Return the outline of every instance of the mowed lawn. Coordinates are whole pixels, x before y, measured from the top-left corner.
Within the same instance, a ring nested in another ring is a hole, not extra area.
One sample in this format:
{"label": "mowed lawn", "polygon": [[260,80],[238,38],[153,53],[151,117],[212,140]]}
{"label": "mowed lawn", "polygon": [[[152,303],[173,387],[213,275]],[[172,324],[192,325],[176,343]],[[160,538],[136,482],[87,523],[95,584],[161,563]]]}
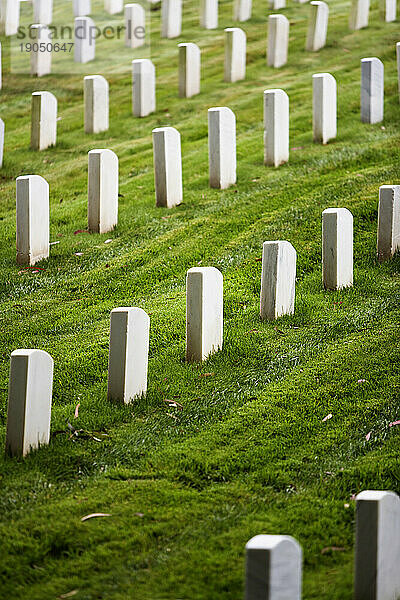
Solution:
{"label": "mowed lawn", "polygon": [[[399,257],[380,265],[376,260],[376,232],[379,185],[400,183],[400,107],[397,86],[395,43],[400,40],[399,22],[385,25],[373,0],[368,30],[348,31],[348,1],[331,1],[327,47],[315,54],[304,51],[310,5],[291,2],[283,12],[290,20],[289,64],[278,70],[266,67],[267,2],[255,0],[253,19],[240,25],[232,21],[232,1],[221,0],[219,30],[200,30],[197,0],[184,1],[183,35],[177,40],[160,40],[160,9],[151,11],[151,47],[135,52],[124,48],[122,40],[98,41],[98,62],[38,80],[6,72],[1,93],[0,114],[6,124],[5,162],[0,174],[0,447],[5,445],[9,356],[17,348],[40,348],[52,354],[55,364],[51,444],[21,460],[0,457],[0,597],[11,600],[73,597],[79,600],[239,600],[243,594],[245,542],[258,533],[290,534],[298,539],[304,549],[304,599],[349,600],[352,596],[355,493],[365,489],[400,490],[400,427],[389,425],[400,418],[399,381]],[[106,402],[110,310],[119,306],[140,306],[151,315],[148,397],[125,407]],[[203,364],[185,364],[185,275],[190,266],[216,266],[224,275],[224,349]],[[15,178],[27,174],[41,174],[50,184],[51,242],[51,254],[36,273],[15,264]],[[259,302],[262,242],[281,239],[292,242],[298,258],[295,315],[272,322],[259,321]],[[120,159],[119,223],[114,232],[102,235],[75,232],[87,228],[87,152],[96,148],[111,148]],[[354,288],[339,292],[323,291],[321,280],[321,213],[327,207],[347,207],[354,215]],[[224,192],[208,188],[207,108],[228,105],[237,116],[238,183]],[[155,208],[151,130],[164,124],[176,127],[182,135],[184,203],[175,209]],[[290,163],[277,169],[263,166],[263,89],[283,88],[290,97]],[[312,73],[331,72],[338,82],[338,139],[325,147],[312,143]],[[41,90],[53,92],[59,101],[58,147],[40,153],[29,150],[31,92]],[[360,123],[360,58],[378,56],[385,64],[385,120],[376,126]],[[110,82],[110,131],[96,136],[83,134],[83,74],[102,73]],[[157,71],[157,113],[139,120],[131,115],[131,59],[151,56]],[[202,93],[191,100],[178,99],[178,41],[195,41],[202,49]],[[247,78],[238,84],[223,83],[224,27],[239,25],[247,32]],[[70,1],[56,4],[56,22],[72,23]],[[95,22],[108,23],[100,0],[93,0]],[[80,522],[82,517],[97,511],[112,516]],[[28,22],[31,8],[23,2],[22,21]]]}

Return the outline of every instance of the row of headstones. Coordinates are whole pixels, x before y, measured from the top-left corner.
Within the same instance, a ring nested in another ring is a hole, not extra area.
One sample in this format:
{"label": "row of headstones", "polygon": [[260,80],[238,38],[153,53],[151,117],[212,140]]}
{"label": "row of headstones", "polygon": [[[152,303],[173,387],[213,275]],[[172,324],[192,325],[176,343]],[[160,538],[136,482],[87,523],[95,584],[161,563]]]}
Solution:
{"label": "row of headstones", "polygon": [[[7,435],[7,447],[11,454],[24,454],[41,444],[48,442],[52,392],[53,360],[47,353],[40,350],[17,350],[11,354]],[[111,318],[108,382],[108,399],[128,403],[147,392],[147,380],[150,318],[145,311],[136,307],[123,307],[112,310]],[[215,267],[197,267],[188,270],[186,280],[186,360],[201,362],[223,347],[223,275]],[[263,243],[260,301],[260,319],[274,320],[284,315],[294,313],[297,252],[288,241],[267,241]],[[49,203],[47,182],[39,176],[26,176],[17,178],[17,246],[19,250],[18,263],[32,259],[30,253],[34,244],[38,259],[46,255],[49,241]],[[353,215],[345,208],[329,208],[322,212],[322,278],[326,289],[342,289],[353,285]],[[379,193],[377,251],[379,260],[389,259],[400,247],[400,186],[381,186]],[[116,186],[112,173],[117,158],[110,150],[93,152],[93,169],[97,177],[89,194],[89,215],[98,223],[101,201],[91,208],[91,193],[99,194],[102,184],[98,177],[102,166],[111,174],[107,185]]]}
{"label": "row of headstones", "polygon": [[[400,497],[393,492],[369,490],[357,494],[356,501],[355,545],[354,570],[354,600],[397,600],[400,596]],[[245,600],[302,600],[302,550],[300,544],[293,537],[285,535],[261,535],[251,538],[246,546]]]}
{"label": "row of headstones", "polygon": [[[162,24],[161,33],[162,37],[173,38],[181,35],[182,13],[182,0],[162,0]],[[1,19],[0,23],[2,31],[6,35],[13,35],[17,33],[19,25],[20,4],[18,0],[1,0],[2,6]],[[349,27],[353,30],[368,27],[370,4],[370,0],[352,0],[349,23]],[[218,0],[201,0],[200,7],[201,12],[200,25],[207,29],[214,29],[218,27]],[[51,25],[53,17],[53,0],[33,0],[34,21],[43,25]],[[326,3],[318,1],[312,1],[312,18],[321,23],[315,23],[315,27],[326,33],[329,9]],[[242,22],[251,19],[252,9],[252,0],[234,0],[233,19]],[[91,0],[73,0],[73,11],[75,18],[84,17],[91,14]],[[145,27],[144,12],[140,4],[130,4],[125,6],[125,12],[126,18],[139,18],[140,27]],[[384,12],[386,23],[396,20],[396,0],[384,0]],[[105,10],[110,14],[118,14],[124,10],[124,0],[104,0]],[[286,0],[269,0],[270,9],[279,10],[286,7]],[[296,0],[301,3],[308,0]]]}
{"label": "row of headstones", "polygon": [[[289,21],[284,15],[278,14],[269,15],[268,26],[267,64],[278,69],[287,63],[289,42]],[[41,76],[51,73],[52,39],[52,30],[44,24],[33,24],[30,29],[30,38],[38,43],[32,43],[31,70],[32,75]],[[226,64],[236,65],[233,72],[234,76],[230,75],[231,71],[225,68],[225,81],[236,81],[245,77],[246,55],[246,35],[243,29],[232,27],[226,29]],[[75,21],[74,29],[75,35],[74,60],[80,63],[86,63],[95,59],[95,44],[98,31],[91,17],[77,17]],[[322,1],[313,1],[311,5],[311,15],[306,40],[306,51],[317,51],[325,46],[327,34],[329,9],[328,5]],[[125,45],[131,48],[136,48],[145,44],[145,9],[139,4],[127,4],[125,8]],[[165,37],[173,38],[180,35],[173,12],[170,19],[167,23],[168,27],[165,32]],[[50,49],[42,52],[43,44],[50,45]]]}
{"label": "row of headstones", "polygon": [[[236,182],[236,117],[228,107],[209,108],[210,187],[225,188]],[[289,160],[289,97],[283,89],[273,89],[264,91],[264,161],[266,165],[279,166]],[[160,205],[173,206],[180,203],[182,195],[181,145],[179,132],[170,126],[153,130],[153,138],[163,140],[161,145],[155,142],[156,180],[157,184],[158,163],[163,163],[165,192],[156,198]],[[313,74],[313,140],[325,144],[337,136],[337,87],[335,78],[329,73]],[[377,123],[383,121],[384,101],[384,65],[377,57],[361,59],[361,120],[366,123]],[[48,91],[32,93],[31,132],[31,148],[38,150],[43,150],[56,144],[57,130],[57,99]],[[107,80],[99,75],[84,77],[85,133],[97,133],[107,131],[109,127],[109,86]],[[144,117],[154,112],[156,107],[156,81],[154,64],[148,59],[137,59],[132,62],[132,109],[135,116]],[[200,91],[200,50],[193,44],[183,44],[180,48],[180,68],[179,87],[181,95],[192,96]],[[238,70],[231,60],[226,68],[232,74]],[[400,89],[400,43],[397,44]],[[4,145],[4,123],[3,134],[0,139],[0,147]]]}

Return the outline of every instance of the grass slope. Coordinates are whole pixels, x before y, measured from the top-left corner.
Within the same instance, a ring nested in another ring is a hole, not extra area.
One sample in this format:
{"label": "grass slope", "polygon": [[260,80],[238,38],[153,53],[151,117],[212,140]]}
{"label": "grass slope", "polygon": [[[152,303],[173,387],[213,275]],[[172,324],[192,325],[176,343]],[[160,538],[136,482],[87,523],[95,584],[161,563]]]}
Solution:
{"label": "grass slope", "polygon": [[[157,67],[157,113],[142,120],[131,117],[130,59],[150,54],[148,48],[133,54],[117,41],[97,44],[111,92],[111,126],[106,135],[83,135],[82,74],[97,73],[96,63],[69,75],[34,80],[8,73],[1,96],[1,115],[6,122],[6,155],[1,175],[0,296],[0,446],[5,438],[9,355],[15,348],[32,347],[48,350],[56,361],[51,444],[20,461],[0,457],[0,585],[2,598],[40,600],[60,597],[72,591],[79,600],[239,599],[242,595],[245,541],[257,533],[290,533],[298,539],[304,548],[304,598],[351,599],[354,515],[353,494],[367,488],[400,490],[399,431],[388,424],[399,418],[399,257],[381,266],[375,260],[378,187],[399,182],[400,128],[395,57],[398,23],[384,24],[374,1],[368,30],[348,32],[348,2],[330,2],[328,46],[315,55],[304,51],[309,5],[291,4],[285,12],[291,23],[289,63],[278,71],[265,67],[267,10],[257,1],[251,22],[241,24],[248,37],[247,81],[231,85],[223,83],[223,28],[232,25],[230,1],[220,1],[220,28],[216,31],[199,30],[197,1],[184,4],[184,25],[181,40],[159,40],[160,11],[153,11],[151,55]],[[148,397],[128,407],[106,403],[109,310],[124,305],[140,306],[152,315]],[[225,348],[202,365],[185,365],[185,271],[194,265],[216,266],[223,272],[225,289]],[[36,275],[15,266],[15,177],[33,172],[49,180],[51,195],[51,241],[59,241]],[[262,241],[287,238],[298,251],[296,314],[273,323],[259,322],[258,311]],[[87,152],[94,148],[111,148],[120,158],[120,211],[118,228],[108,235],[73,234],[86,226]],[[355,287],[341,292],[325,292],[321,286],[321,210],[334,206],[348,207],[355,216]],[[236,112],[238,131],[238,184],[225,192],[208,189],[207,108],[225,104]],[[173,211],[154,207],[151,129],[170,123],[182,134],[184,203]],[[263,167],[262,90],[284,87],[291,102],[291,162],[277,170]],[[338,80],[338,139],[324,148],[311,142],[312,73],[331,72]],[[360,58],[378,55],[385,64],[385,120],[382,127],[361,124],[359,116]],[[48,89],[59,99],[58,147],[39,153],[29,150],[31,91]],[[203,57],[202,94],[190,100],[177,99],[177,41],[198,41]],[[67,422],[79,429],[104,433],[99,443],[90,435],[70,439]],[[112,517],[81,523],[80,517],[92,512],[110,512]],[[57,11],[57,20],[71,22],[69,2]],[[178,401],[184,409],[172,408],[166,400]],[[28,6],[23,6],[23,20],[29,19]],[[99,16],[102,2],[93,2]],[[79,401],[79,418],[73,419]]]}

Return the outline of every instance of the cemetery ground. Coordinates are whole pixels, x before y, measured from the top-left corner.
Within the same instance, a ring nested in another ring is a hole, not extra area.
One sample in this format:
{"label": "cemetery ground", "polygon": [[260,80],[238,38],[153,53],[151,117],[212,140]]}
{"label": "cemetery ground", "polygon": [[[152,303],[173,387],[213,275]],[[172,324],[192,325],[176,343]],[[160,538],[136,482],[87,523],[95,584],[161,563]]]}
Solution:
{"label": "cemetery ground", "polygon": [[[223,28],[233,26],[231,2],[220,2],[220,29],[208,32],[199,28],[197,2],[184,4],[183,34],[178,40],[159,40],[160,10],[152,11],[151,55],[157,70],[157,111],[142,120],[131,115],[131,59],[149,56],[149,50],[129,51],[117,39],[97,50],[113,57],[101,72],[110,82],[110,130],[102,135],[83,134],[83,75],[48,76],[40,80],[6,74],[1,95],[1,116],[6,122],[5,164],[1,171],[0,230],[1,297],[0,440],[4,447],[10,353],[17,348],[39,348],[50,353],[55,362],[51,444],[21,459],[0,458],[0,597],[14,600],[56,598],[135,600],[211,599],[230,600],[242,597],[245,542],[258,533],[290,534],[299,540],[304,550],[304,598],[343,600],[352,598],[354,511],[354,494],[364,489],[400,490],[400,425],[399,376],[399,256],[380,265],[376,259],[376,234],[379,185],[400,183],[400,114],[394,45],[399,39],[398,23],[384,24],[373,1],[368,30],[348,31],[348,2],[331,3],[327,47],[317,53],[304,52],[309,6],[293,4],[282,12],[290,18],[289,64],[278,70],[265,66],[267,15],[264,4],[255,2],[252,21],[238,25],[248,33],[247,80],[234,84],[223,83]],[[148,396],[125,407],[106,401],[110,310],[119,306],[139,306],[151,315]],[[224,275],[224,348],[202,364],[185,364],[185,273],[197,265],[218,267]],[[50,231],[51,257],[28,269],[15,264],[15,178],[24,174],[39,174],[50,183]],[[269,323],[258,319],[262,242],[281,239],[291,241],[298,255],[295,314]],[[354,288],[324,292],[321,281],[321,213],[327,207],[347,207],[354,215]],[[119,222],[112,234],[87,234],[87,153],[94,148],[111,148],[120,160]],[[238,184],[223,191],[208,188],[207,108],[228,105],[237,116]],[[182,135],[184,199],[175,209],[155,208],[151,130],[164,124],[176,127]],[[282,87],[290,97],[290,162],[276,169],[263,166],[263,90]],[[312,73],[331,72],[338,81],[338,139],[326,146],[312,143]],[[377,55],[385,64],[385,120],[379,125],[360,123],[360,58]],[[40,153],[29,149],[31,92],[50,90],[59,101],[58,146]],[[190,100],[178,99],[178,41],[195,41],[202,49],[202,93]],[[91,512],[111,515],[81,522]],[[94,62],[84,74],[97,73]],[[64,15],[71,21],[69,2]]]}

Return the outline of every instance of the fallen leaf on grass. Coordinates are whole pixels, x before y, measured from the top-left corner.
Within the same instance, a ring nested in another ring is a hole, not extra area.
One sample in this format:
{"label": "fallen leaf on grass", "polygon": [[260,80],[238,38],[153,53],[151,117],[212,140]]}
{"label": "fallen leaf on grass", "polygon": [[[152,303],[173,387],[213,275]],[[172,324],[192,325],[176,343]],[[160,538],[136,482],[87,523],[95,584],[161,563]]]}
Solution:
{"label": "fallen leaf on grass", "polygon": [[330,412],[329,414],[325,416],[322,420],[322,422],[325,422],[333,417],[333,416]]}
{"label": "fallen leaf on grass", "polygon": [[76,230],[75,232],[74,230],[74,235],[76,235],[82,233],[89,233],[89,231],[87,230]]}
{"label": "fallen leaf on grass", "polygon": [[114,240],[110,239],[108,239],[104,241],[104,244],[107,244],[112,242]]}
{"label": "fallen leaf on grass", "polygon": [[214,376],[215,373],[213,372],[209,373],[203,373],[199,374],[199,377],[209,377]]}
{"label": "fallen leaf on grass", "polygon": [[55,242],[50,242],[49,244],[50,246],[55,245],[60,243],[60,241],[53,241]]}
{"label": "fallen leaf on grass", "polygon": [[171,399],[163,399],[163,402],[167,403],[169,407],[176,408],[180,408],[178,409],[183,410],[183,405],[176,401]]}
{"label": "fallen leaf on grass", "polygon": [[303,147],[292,147],[291,149],[292,151],[301,150],[305,148]]}
{"label": "fallen leaf on grass", "polygon": [[364,383],[367,381],[364,379],[360,379],[356,382],[360,384],[360,383]]}
{"label": "fallen leaf on grass", "polygon": [[389,427],[391,427],[395,426],[400,425],[400,420],[399,420],[389,423]]}
{"label": "fallen leaf on grass", "polygon": [[366,441],[369,441],[372,433],[372,431],[371,431],[367,433],[365,437]]}
{"label": "fallen leaf on grass", "polygon": [[247,332],[245,333],[249,334],[250,333],[261,332],[261,331],[256,329],[252,329]]}
{"label": "fallen leaf on grass", "polygon": [[65,594],[61,594],[61,595],[57,597],[57,600],[61,600],[69,598],[75,596],[78,592],[79,590],[77,589],[75,590],[73,590]]}
{"label": "fallen leaf on grass", "polygon": [[83,256],[83,252],[77,252],[73,254],[77,255],[75,256]]}
{"label": "fallen leaf on grass", "polygon": [[332,546],[330,547],[326,547],[321,550],[321,554],[325,554],[329,552],[341,552],[345,551],[345,549],[344,547],[340,547]]}
{"label": "fallen leaf on grass", "polygon": [[255,262],[262,262],[262,258],[255,258],[255,260],[254,258]]}
{"label": "fallen leaf on grass", "polygon": [[137,512],[133,514],[135,515],[133,516],[136,516],[140,518],[143,518],[144,516],[144,514],[139,512]]}
{"label": "fallen leaf on grass", "polygon": [[74,418],[76,419],[80,416],[79,415],[80,402],[79,402],[76,407],[75,410],[74,414]]}
{"label": "fallen leaf on grass", "polygon": [[103,517],[110,517],[111,515],[112,514],[104,513],[92,513],[81,518],[81,522],[94,518]]}

